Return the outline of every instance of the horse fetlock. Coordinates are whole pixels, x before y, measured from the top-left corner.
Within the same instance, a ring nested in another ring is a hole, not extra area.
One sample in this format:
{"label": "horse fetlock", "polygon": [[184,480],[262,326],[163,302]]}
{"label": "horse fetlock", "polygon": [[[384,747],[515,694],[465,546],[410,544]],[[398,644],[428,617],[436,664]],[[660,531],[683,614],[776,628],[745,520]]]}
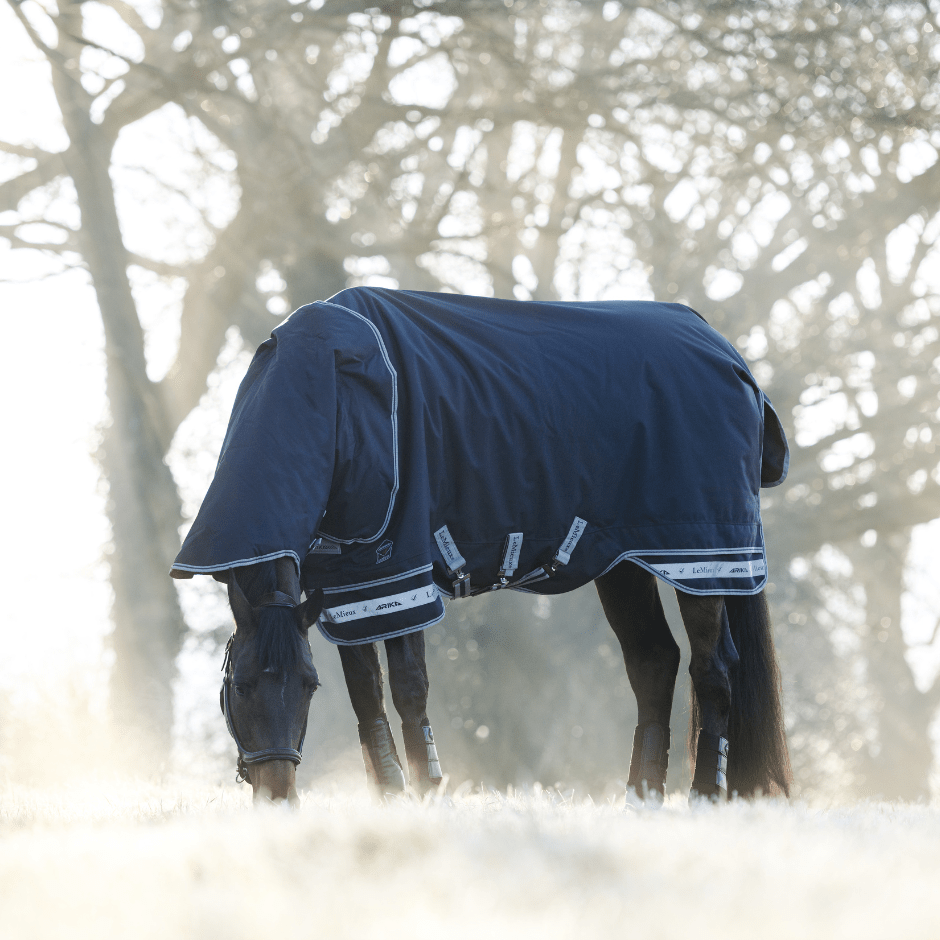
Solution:
{"label": "horse fetlock", "polygon": [[670,743],[670,730],[668,726],[656,721],[648,721],[638,725],[635,733],[628,785],[643,799],[663,799],[665,792],[665,784],[668,766],[668,758]]}
{"label": "horse fetlock", "polygon": [[725,737],[702,730],[699,733],[696,751],[695,768],[691,789],[691,796],[722,801],[727,798],[727,778],[729,743]]}
{"label": "horse fetlock", "polygon": [[383,716],[367,723],[359,725],[359,736],[362,747],[364,764],[368,780],[379,795],[402,792],[406,787],[404,775],[387,718]]}
{"label": "horse fetlock", "polygon": [[408,765],[411,787],[420,792],[425,792],[439,786],[443,777],[432,729],[427,719],[416,722],[402,722],[402,731]]}

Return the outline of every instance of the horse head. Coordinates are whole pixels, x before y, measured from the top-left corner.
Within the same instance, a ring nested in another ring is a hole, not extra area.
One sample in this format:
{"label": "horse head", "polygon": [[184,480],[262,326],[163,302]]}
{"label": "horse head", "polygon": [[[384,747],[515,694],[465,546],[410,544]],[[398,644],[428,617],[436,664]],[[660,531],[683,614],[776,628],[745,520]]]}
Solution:
{"label": "horse head", "polygon": [[228,593],[236,627],[226,649],[220,705],[239,752],[239,779],[251,782],[254,800],[297,803],[296,766],[300,763],[310,701],[319,684],[308,640],[308,629],[319,614],[320,596],[301,603],[299,582],[292,558],[284,558],[239,569],[228,572]]}

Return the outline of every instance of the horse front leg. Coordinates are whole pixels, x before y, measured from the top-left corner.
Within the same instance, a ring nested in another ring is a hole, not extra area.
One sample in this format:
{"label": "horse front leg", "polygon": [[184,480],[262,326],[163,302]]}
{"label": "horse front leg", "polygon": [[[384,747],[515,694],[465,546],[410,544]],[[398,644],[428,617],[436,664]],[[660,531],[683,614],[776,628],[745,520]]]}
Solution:
{"label": "horse front leg", "polygon": [[419,631],[385,641],[389,667],[389,683],[394,705],[402,720],[402,731],[412,788],[421,794],[437,788],[443,778],[431,726],[426,713],[429,685],[426,665],[424,631]]}
{"label": "horse front leg", "polygon": [[655,576],[631,562],[623,562],[595,582],[605,614],[620,643],[629,680],[637,700],[638,724],[635,733],[628,786],[642,798],[660,799],[664,796],[670,741],[670,718],[680,657],[680,652],[668,626],[659,595]]}
{"label": "horse front leg", "polygon": [[338,647],[344,674],[352,705],[358,721],[358,729],[367,778],[373,789],[380,796],[405,790],[405,779],[385,710],[382,671],[375,643]]}
{"label": "horse front leg", "polygon": [[692,706],[690,710],[690,745],[695,742],[694,772],[690,796],[722,800],[727,798],[727,771],[729,754],[728,731],[732,692],[730,670],[740,660],[731,637],[728,617],[723,598],[719,596],[693,596],[677,590],[677,598],[691,648],[690,674],[692,682]]}

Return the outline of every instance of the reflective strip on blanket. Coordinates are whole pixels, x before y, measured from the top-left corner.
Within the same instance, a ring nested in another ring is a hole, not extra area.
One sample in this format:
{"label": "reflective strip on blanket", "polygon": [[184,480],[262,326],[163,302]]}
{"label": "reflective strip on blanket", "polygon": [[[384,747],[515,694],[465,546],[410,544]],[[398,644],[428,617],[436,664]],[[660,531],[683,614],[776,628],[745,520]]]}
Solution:
{"label": "reflective strip on blanket", "polygon": [[655,566],[656,572],[670,578],[685,580],[694,580],[710,578],[746,578],[762,576],[766,574],[766,564],[763,560],[757,561],[722,561],[707,560],[695,563],[673,564],[659,565]]}
{"label": "reflective strip on blanket", "polygon": [[641,564],[661,579],[682,590],[695,594],[715,593],[728,594],[751,594],[763,587],[767,574],[767,563],[762,546],[754,546],[735,550],[720,550],[659,553],[630,553],[624,557]]}
{"label": "reflective strip on blanket", "polygon": [[318,629],[330,642],[347,645],[373,641],[377,638],[386,639],[429,626],[443,618],[444,610],[440,589],[433,583],[431,563],[416,569],[369,582],[325,589],[324,608],[317,622]]}
{"label": "reflective strip on blanket", "polygon": [[324,609],[323,617],[332,623],[341,623],[368,617],[376,617],[401,612],[433,603],[438,599],[438,591],[433,586],[377,598],[373,600],[363,601],[338,607]]}

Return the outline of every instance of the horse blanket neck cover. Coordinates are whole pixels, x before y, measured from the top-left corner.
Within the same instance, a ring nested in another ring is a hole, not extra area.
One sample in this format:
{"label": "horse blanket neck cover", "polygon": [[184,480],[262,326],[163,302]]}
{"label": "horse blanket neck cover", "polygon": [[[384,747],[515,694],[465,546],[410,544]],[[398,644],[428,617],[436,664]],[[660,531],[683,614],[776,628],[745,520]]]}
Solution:
{"label": "horse blanket neck cover", "polygon": [[293,556],[308,594],[321,587],[326,597],[318,628],[333,643],[355,645],[430,627],[444,616],[442,596],[461,597],[503,587],[545,594],[570,592],[628,558],[677,588],[692,594],[754,594],[767,579],[758,488],[782,483],[789,455],[780,422],[737,351],[696,313],[684,305],[650,302],[542,303],[361,287],[297,309],[258,350],[238,391],[213,482],[170,573],[179,578],[210,574],[283,556]]}

